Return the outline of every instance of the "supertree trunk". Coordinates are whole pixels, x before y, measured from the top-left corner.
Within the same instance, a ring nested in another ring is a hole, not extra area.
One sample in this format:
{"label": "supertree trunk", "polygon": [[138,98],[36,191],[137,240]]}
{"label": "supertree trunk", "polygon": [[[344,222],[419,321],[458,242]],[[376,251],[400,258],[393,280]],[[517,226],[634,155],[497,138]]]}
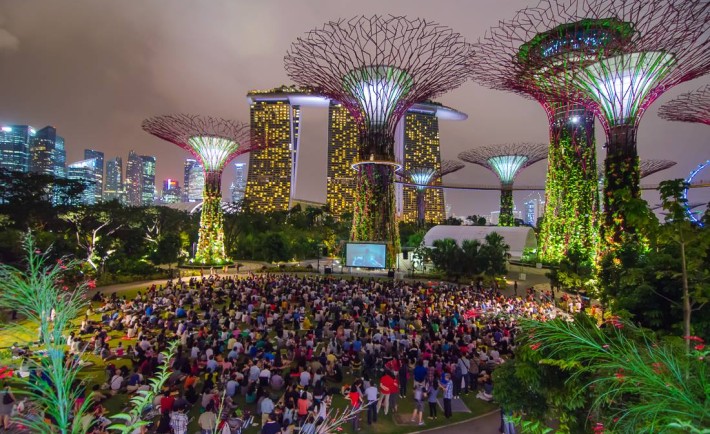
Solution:
{"label": "supertree trunk", "polygon": [[500,194],[500,209],[498,226],[514,226],[514,222],[513,209],[514,206],[513,201],[513,195],[512,184],[502,184]]}
{"label": "supertree trunk", "polygon": [[594,114],[581,106],[572,104],[561,104],[553,109],[550,127],[550,141],[545,199],[545,211],[540,231],[540,254],[542,262],[557,263],[570,251],[577,251],[591,261],[596,257],[599,241],[598,217],[599,207],[598,181],[594,135]]}
{"label": "supertree trunk", "polygon": [[203,193],[203,202],[200,222],[198,246],[195,256],[195,261],[202,264],[216,264],[224,262],[226,258],[224,241],[223,218],[221,206],[221,171],[205,172],[205,183]]}
{"label": "supertree trunk", "polygon": [[425,199],[426,193],[426,189],[422,189],[418,188],[416,191],[417,216],[417,224],[421,227],[425,226],[426,218],[426,203]]}
{"label": "supertree trunk", "polygon": [[381,241],[387,244],[387,267],[392,267],[396,261],[396,255],[399,251],[399,235],[395,212],[394,166],[383,164],[359,164],[356,179],[355,200],[353,212],[353,223],[351,234],[351,241]]}
{"label": "supertree trunk", "polygon": [[605,222],[603,229],[603,238],[608,245],[615,245],[620,243],[624,233],[630,234],[634,232],[633,228],[626,224],[626,219],[619,202],[621,198],[615,193],[626,189],[632,198],[640,198],[640,183],[639,160],[636,145],[636,127],[631,125],[610,126],[608,134],[607,153],[605,161],[605,175],[604,196]]}

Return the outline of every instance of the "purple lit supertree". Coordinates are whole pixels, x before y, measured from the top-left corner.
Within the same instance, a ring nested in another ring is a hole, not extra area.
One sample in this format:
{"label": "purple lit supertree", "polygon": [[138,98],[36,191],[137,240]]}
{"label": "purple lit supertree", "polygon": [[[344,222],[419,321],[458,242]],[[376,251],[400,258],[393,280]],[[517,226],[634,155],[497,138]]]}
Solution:
{"label": "purple lit supertree", "polygon": [[[623,234],[633,235],[634,230],[627,222],[619,201],[625,190],[633,197],[640,197],[637,145],[637,128],[644,112],[664,92],[678,84],[706,74],[710,69],[710,39],[706,36],[710,28],[710,4],[703,0],[541,0],[538,6],[521,12],[528,20],[548,29],[548,34],[563,28],[569,37],[563,41],[552,41],[544,35],[530,42],[524,51],[518,54],[516,64],[538,64],[538,70],[516,67],[525,80],[547,80],[572,83],[578,90],[577,98],[595,112],[604,127],[607,141],[606,145],[604,201],[605,223],[603,227],[603,239],[610,247],[619,244]],[[557,58],[557,53],[569,45],[579,48],[579,56],[584,57],[584,62],[569,61],[566,57]],[[591,26],[607,30],[579,38]],[[608,30],[618,36],[614,40],[605,34]]]}
{"label": "purple lit supertree", "polygon": [[540,10],[527,8],[519,12],[510,21],[502,21],[490,30],[474,47],[478,60],[472,63],[474,80],[488,87],[516,93],[540,103],[547,115],[550,141],[547,176],[545,187],[545,213],[540,229],[540,257],[545,262],[559,262],[571,249],[589,260],[596,256],[599,240],[598,222],[599,204],[594,133],[594,112],[586,107],[590,102],[566,76],[557,73],[554,66],[559,63],[587,65],[596,61],[595,51],[605,46],[608,50],[627,41],[629,30],[610,20],[590,20],[578,26],[565,9],[543,14]]}
{"label": "purple lit supertree", "polygon": [[673,121],[700,123],[710,126],[710,85],[706,85],[692,92],[685,93],[661,106],[658,113],[660,117],[666,120]]}
{"label": "purple lit supertree", "polygon": [[547,157],[548,149],[547,144],[539,144],[521,143],[519,144],[507,144],[487,146],[472,149],[459,154],[458,158],[466,162],[479,165],[493,171],[498,177],[501,183],[499,226],[514,226],[513,207],[513,187],[514,179],[521,170]]}
{"label": "purple lit supertree", "polygon": [[401,118],[413,104],[431,99],[460,85],[468,78],[471,48],[461,35],[444,26],[422,19],[409,19],[397,16],[361,16],[347,20],[331,21],[299,38],[293,43],[285,58],[285,70],[296,83],[313,88],[317,92],[343,104],[353,116],[360,130],[358,161],[353,162],[357,175],[351,240],[384,241],[388,246],[388,265],[392,265],[399,247],[399,240],[395,211],[394,172],[399,166],[395,160],[394,143],[395,129]]}
{"label": "purple lit supertree", "polygon": [[222,194],[221,189],[221,177],[223,169],[227,163],[238,156],[262,147],[264,141],[259,137],[253,137],[248,124],[224,119],[194,115],[176,114],[177,115],[156,116],[143,121],[142,128],[149,133],[174,144],[188,151],[202,164],[205,174],[205,180],[198,243],[194,261],[203,264],[219,264],[227,261],[224,242],[223,217],[221,205]]}
{"label": "purple lit supertree", "polygon": [[439,169],[433,168],[429,166],[415,166],[408,170],[402,170],[397,172],[403,179],[414,187],[416,191],[417,217],[417,224],[423,226],[425,222],[425,194],[428,188],[433,187],[444,176],[460,170],[466,165],[458,161],[450,160],[442,160]]}

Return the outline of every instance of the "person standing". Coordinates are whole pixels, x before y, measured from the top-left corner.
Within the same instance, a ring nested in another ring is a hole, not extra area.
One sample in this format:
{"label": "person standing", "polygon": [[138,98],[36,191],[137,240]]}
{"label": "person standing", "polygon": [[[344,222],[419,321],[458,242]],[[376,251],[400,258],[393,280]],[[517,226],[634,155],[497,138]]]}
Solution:
{"label": "person standing", "polygon": [[423,416],[423,407],[424,393],[422,384],[417,384],[414,388],[413,395],[415,403],[415,407],[413,411],[411,421],[417,423],[421,426],[425,424],[422,420]]}
{"label": "person standing", "polygon": [[5,431],[9,431],[11,423],[11,417],[14,404],[16,400],[11,390],[9,385],[5,384],[3,388],[2,396],[0,404],[0,417],[2,420],[2,426]]}
{"label": "person standing", "polygon": [[435,378],[430,381],[426,383],[427,396],[429,407],[429,419],[436,419],[437,415],[438,397],[439,388]]}
{"label": "person standing", "polygon": [[214,412],[214,406],[211,402],[207,407],[205,412],[199,416],[198,423],[201,429],[201,434],[212,434],[216,425],[217,420],[217,416]]}
{"label": "person standing", "polygon": [[354,413],[351,420],[354,433],[355,432],[360,431],[360,413],[362,398],[358,384],[361,380],[357,380],[356,382],[351,385],[350,390],[348,397]]}
{"label": "person standing", "polygon": [[187,434],[188,421],[188,417],[181,408],[180,410],[170,413],[170,427],[172,428],[173,434]]}
{"label": "person standing", "polygon": [[262,420],[262,428],[269,421],[269,417],[273,412],[275,408],[274,402],[269,395],[266,395],[261,402],[260,407],[261,414]]}
{"label": "person standing", "polygon": [[449,419],[452,415],[451,402],[453,398],[453,382],[450,373],[446,373],[443,382],[438,386],[443,390],[444,412],[444,416]]}
{"label": "person standing", "polygon": [[377,417],[378,409],[377,411],[378,397],[378,390],[374,383],[370,383],[370,384],[365,390],[365,396],[367,400],[367,417],[368,425],[370,425],[374,422],[377,423]]}

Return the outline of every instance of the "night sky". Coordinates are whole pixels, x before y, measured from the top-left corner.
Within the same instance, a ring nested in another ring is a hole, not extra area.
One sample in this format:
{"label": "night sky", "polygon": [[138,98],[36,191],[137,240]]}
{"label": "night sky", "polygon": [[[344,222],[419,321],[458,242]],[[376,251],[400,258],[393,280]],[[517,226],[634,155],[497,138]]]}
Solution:
{"label": "night sky", "polygon": [[[358,15],[391,14],[426,18],[451,27],[473,42],[499,21],[509,19],[521,8],[537,4],[535,0],[464,0],[456,1],[384,0],[333,1],[157,0],[135,1],[80,0],[64,1],[7,0],[0,3],[0,124],[29,124],[37,128],[53,124],[66,141],[68,163],[82,159],[85,147],[104,151],[106,160],[121,155],[125,165],[129,149],[157,157],[157,186],[166,178],[177,178],[182,185],[182,163],[189,154],[140,130],[141,121],[148,116],[178,112],[197,113],[248,121],[249,110],[245,96],[250,89],[267,89],[290,83],[283,68],[283,56],[294,39],[326,21]],[[451,159],[464,150],[481,145],[510,142],[547,142],[547,118],[538,104],[512,94],[490,90],[470,81],[463,86],[439,98],[441,102],[469,114],[467,122],[442,121],[440,125],[442,157]],[[707,76],[671,89],[652,105],[642,120],[639,133],[639,157],[677,160],[677,166],[645,179],[642,183],[654,183],[667,178],[686,177],[689,171],[710,157],[710,126],[662,121],[656,113],[659,106],[678,95],[710,83]],[[297,198],[325,202],[327,109],[304,108]],[[446,197],[456,215],[487,214],[498,207],[498,192],[448,191]],[[444,179],[447,184],[496,184],[494,174],[472,165]],[[523,172],[515,182],[522,185],[543,185],[546,164],[543,160]],[[710,189],[692,191],[690,201],[710,200]],[[227,168],[223,181],[226,190],[233,177],[234,168]],[[519,209],[528,192],[516,192],[515,197]],[[601,159],[602,129],[597,127],[597,141]],[[646,193],[644,198],[656,204],[656,193]],[[702,177],[710,180],[710,168]]]}

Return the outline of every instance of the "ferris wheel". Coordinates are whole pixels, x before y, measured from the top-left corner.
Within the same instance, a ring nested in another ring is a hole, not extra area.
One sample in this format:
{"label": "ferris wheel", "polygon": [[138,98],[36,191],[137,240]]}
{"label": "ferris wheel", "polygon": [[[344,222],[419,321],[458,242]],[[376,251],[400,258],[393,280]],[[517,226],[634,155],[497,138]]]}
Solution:
{"label": "ferris wheel", "polygon": [[693,213],[688,201],[688,196],[690,185],[693,181],[695,177],[710,165],[710,159],[698,165],[694,170],[692,170],[689,175],[685,181],[687,183],[685,189],[683,193],[683,198],[686,200],[685,205],[686,211],[691,221],[696,223],[702,226],[702,222],[695,213]]}

